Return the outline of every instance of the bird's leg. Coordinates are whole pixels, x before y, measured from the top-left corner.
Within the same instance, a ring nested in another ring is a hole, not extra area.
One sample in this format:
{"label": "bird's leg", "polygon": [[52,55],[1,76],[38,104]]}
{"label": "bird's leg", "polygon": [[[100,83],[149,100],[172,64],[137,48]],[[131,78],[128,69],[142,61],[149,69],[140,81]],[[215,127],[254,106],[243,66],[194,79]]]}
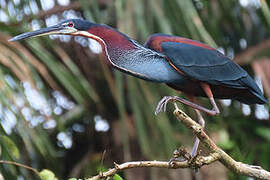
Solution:
{"label": "bird's leg", "polygon": [[200,83],[200,84],[208,97],[209,97],[211,103],[213,107],[213,109],[211,110],[187,100],[186,99],[175,96],[166,96],[161,99],[158,104],[155,111],[155,115],[156,115],[163,110],[165,113],[168,102],[172,101],[175,102],[180,102],[200,111],[202,111],[210,115],[216,115],[220,113],[220,112],[217,106],[213,97],[212,92],[209,85],[204,83]]}
{"label": "bird's leg", "polygon": [[[162,98],[159,102],[157,106],[155,111],[155,115],[156,115],[163,110],[165,113],[167,106],[168,102],[172,101],[173,102],[180,102],[191,107],[195,109],[197,109],[211,115],[215,115],[218,114],[216,111],[208,109],[204,107],[197,104],[191,102],[183,98],[182,98],[175,96],[166,96]],[[210,98],[211,104],[212,102]]]}
{"label": "bird's leg", "polygon": [[[199,110],[195,109],[193,110],[196,112],[199,124],[202,126],[203,129],[205,126],[205,122],[202,115],[201,114]],[[200,139],[196,137],[196,139],[192,149],[191,156],[194,157],[195,157],[195,156],[197,153],[198,148],[200,140],[198,140]],[[193,96],[189,94],[185,93],[185,95],[189,98],[191,102],[195,103],[196,102],[194,96]]]}
{"label": "bird's leg", "polygon": [[[200,141],[198,137],[196,137],[196,139],[192,149],[191,156],[194,157],[197,153],[198,148],[199,144]],[[203,129],[205,126],[205,122],[199,110],[195,109],[194,109],[197,115],[199,124],[202,126]]]}
{"label": "bird's leg", "polygon": [[[193,96],[189,94],[186,94],[186,96],[191,100],[189,101],[185,99],[174,96],[165,96],[158,104],[156,108],[155,113],[156,115],[163,110],[166,111],[167,102],[172,101],[174,102],[174,105],[177,101],[190,106],[193,107],[197,115],[199,124],[204,128],[205,126],[205,122],[200,112],[201,111],[205,112],[210,115],[215,115],[220,113],[220,112],[217,106],[213,97],[213,95],[209,85],[201,82],[200,84],[206,94],[210,100],[211,103],[213,107],[212,111],[199,105],[195,103],[195,100]],[[192,150],[191,156],[193,157],[196,155],[200,140],[196,137],[195,143],[194,144]]]}
{"label": "bird's leg", "polygon": [[172,166],[174,162],[180,162],[189,161],[192,157],[185,148],[181,147],[179,148],[173,152],[173,159],[172,157],[169,161],[169,165]]}
{"label": "bird's leg", "polygon": [[218,107],[217,106],[212,93],[210,86],[208,84],[201,82],[200,83],[200,84],[206,94],[210,100],[211,104],[212,104],[213,108],[211,111],[211,113],[207,113],[211,115],[216,115],[220,113],[220,111]]}

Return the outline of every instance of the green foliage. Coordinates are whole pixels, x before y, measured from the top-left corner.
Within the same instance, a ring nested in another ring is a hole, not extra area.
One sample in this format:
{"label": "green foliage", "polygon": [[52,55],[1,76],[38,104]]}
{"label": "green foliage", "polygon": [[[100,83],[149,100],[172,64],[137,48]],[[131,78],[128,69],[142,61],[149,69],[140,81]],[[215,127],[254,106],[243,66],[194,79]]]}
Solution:
{"label": "green foliage", "polygon": [[113,180],[123,180],[123,178],[117,174],[116,173],[113,177]]}
{"label": "green foliage", "polygon": [[270,142],[270,128],[262,127],[257,127],[256,129],[256,133],[260,136],[264,138],[266,141]]}
{"label": "green foliage", "polygon": [[[99,23],[107,24],[112,26],[143,44],[149,35],[153,33],[166,33],[173,34],[202,41],[214,47],[222,47],[227,55],[236,55],[246,51],[246,47],[242,47],[241,43],[246,43],[247,47],[255,46],[269,38],[270,30],[269,2],[260,0],[260,7],[250,4],[245,7],[235,0],[224,1],[200,0],[100,0],[71,0],[65,11],[55,2],[55,9],[43,10],[41,0],[29,1],[19,1],[5,0],[7,6],[0,5],[0,22],[3,17],[2,11],[7,15],[8,23],[0,23],[0,104],[0,129],[1,159],[15,161],[32,166],[36,169],[45,169],[40,172],[41,178],[64,179],[71,177],[88,177],[97,173],[101,170],[110,168],[113,162],[122,162],[132,160],[167,160],[171,158],[173,151],[181,145],[192,146],[194,137],[173,117],[171,111],[172,106],[168,105],[168,112],[154,116],[154,110],[157,103],[164,95],[179,95],[179,93],[164,85],[144,81],[112,70],[106,65],[103,57],[90,52],[89,48],[81,46],[73,37],[69,42],[64,42],[57,38],[39,37],[14,43],[6,41],[12,36],[30,30],[35,22],[41,27],[45,27],[45,20],[57,16],[58,20],[66,18],[71,9],[86,19]],[[251,106],[251,116],[244,116],[241,111],[241,105],[234,102],[228,107],[220,105],[222,111],[220,116],[216,117],[205,116],[207,132],[215,138],[216,142],[237,160],[252,164],[262,165],[266,169],[270,168],[269,154],[270,148],[269,122],[257,120],[254,115],[255,108]],[[35,176],[23,168],[8,165],[0,167],[0,171],[5,179],[16,179],[20,175],[26,179],[34,179]],[[151,170],[143,172],[145,178],[156,179],[159,175],[167,179],[174,176],[171,171],[161,172]],[[269,57],[268,49],[252,55],[248,61],[243,62],[245,69],[252,74],[252,67],[249,63],[261,57]],[[109,123],[109,131],[102,132],[95,129],[97,116]],[[195,113],[184,105],[178,106],[195,118]],[[61,137],[70,138],[72,142],[71,147],[61,141]],[[210,106],[208,101],[202,98],[197,102],[206,106]],[[230,173],[230,179],[239,179],[244,178]],[[14,121],[15,125],[8,129],[6,123]],[[39,12],[32,13],[35,2]],[[29,96],[30,88],[32,93],[39,95]],[[55,123],[55,127],[48,128],[51,123]],[[123,179],[119,176],[115,175],[113,179]],[[14,15],[11,6],[17,11]],[[124,172],[123,177],[128,177]]]}
{"label": "green foliage", "polygon": [[235,146],[235,142],[230,140],[230,138],[228,132],[223,129],[221,130],[219,130],[219,137],[220,139],[218,145],[219,147],[225,150],[229,150],[233,148]]}
{"label": "green foliage", "polygon": [[55,176],[55,174],[51,171],[47,169],[43,169],[39,174],[41,179],[44,180],[58,180]]}
{"label": "green foliage", "polygon": [[9,154],[12,158],[17,159],[20,157],[19,151],[15,143],[7,136],[1,135],[0,138],[1,147],[5,149]]}

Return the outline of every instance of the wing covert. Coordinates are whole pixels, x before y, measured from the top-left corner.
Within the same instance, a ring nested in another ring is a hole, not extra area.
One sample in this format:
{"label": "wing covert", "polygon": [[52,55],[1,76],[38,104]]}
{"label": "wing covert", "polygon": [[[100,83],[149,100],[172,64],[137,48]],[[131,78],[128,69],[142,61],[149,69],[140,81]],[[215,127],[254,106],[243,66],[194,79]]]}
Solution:
{"label": "wing covert", "polygon": [[162,52],[170,59],[171,63],[184,73],[191,78],[198,80],[207,82],[211,84],[225,84],[234,87],[238,87],[240,83],[236,83],[237,80],[242,78],[248,76],[248,75],[242,68],[227,57],[222,54],[216,50],[211,50],[201,47],[189,44],[174,42],[161,42]]}

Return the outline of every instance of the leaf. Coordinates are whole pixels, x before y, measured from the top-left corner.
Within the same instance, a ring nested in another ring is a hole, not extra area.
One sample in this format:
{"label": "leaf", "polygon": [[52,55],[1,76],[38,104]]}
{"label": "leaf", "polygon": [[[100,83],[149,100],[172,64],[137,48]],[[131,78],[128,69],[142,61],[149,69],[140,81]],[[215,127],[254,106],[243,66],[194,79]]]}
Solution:
{"label": "leaf", "polygon": [[113,180],[123,180],[123,178],[117,174],[116,173],[113,177]]}
{"label": "leaf", "polygon": [[270,128],[261,127],[257,127],[259,128],[256,128],[256,133],[260,136],[264,138],[268,141],[270,141]]}
{"label": "leaf", "polygon": [[51,171],[47,169],[43,169],[39,174],[40,178],[43,180],[58,180],[55,176],[55,174]]}
{"label": "leaf", "polygon": [[1,134],[0,139],[2,145],[12,157],[18,159],[20,155],[19,152],[19,151],[16,145],[9,137],[2,135]]}
{"label": "leaf", "polygon": [[228,132],[225,130],[221,130],[219,131],[220,141],[218,143],[219,146],[224,149],[228,150],[233,148],[235,144],[232,140],[231,142]]}
{"label": "leaf", "polygon": [[78,180],[75,178],[70,178],[67,180]]}

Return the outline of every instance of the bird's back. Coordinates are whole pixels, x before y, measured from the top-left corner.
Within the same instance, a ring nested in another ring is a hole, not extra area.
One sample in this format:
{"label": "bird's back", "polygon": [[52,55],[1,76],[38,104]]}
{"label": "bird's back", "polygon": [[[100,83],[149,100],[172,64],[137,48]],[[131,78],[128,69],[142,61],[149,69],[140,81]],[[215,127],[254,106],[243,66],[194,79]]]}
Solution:
{"label": "bird's back", "polygon": [[149,38],[145,45],[147,47],[165,55],[167,59],[175,69],[189,78],[189,83],[184,84],[170,83],[168,85],[176,89],[198,96],[206,96],[202,88],[200,87],[199,82],[205,82],[209,84],[215,98],[219,98],[224,99],[224,98],[235,99],[247,104],[263,104],[267,102],[261,91],[252,78],[248,75],[246,71],[232,61],[230,59],[209,46],[197,41],[195,41],[185,38],[175,36],[159,34],[155,34]]}

